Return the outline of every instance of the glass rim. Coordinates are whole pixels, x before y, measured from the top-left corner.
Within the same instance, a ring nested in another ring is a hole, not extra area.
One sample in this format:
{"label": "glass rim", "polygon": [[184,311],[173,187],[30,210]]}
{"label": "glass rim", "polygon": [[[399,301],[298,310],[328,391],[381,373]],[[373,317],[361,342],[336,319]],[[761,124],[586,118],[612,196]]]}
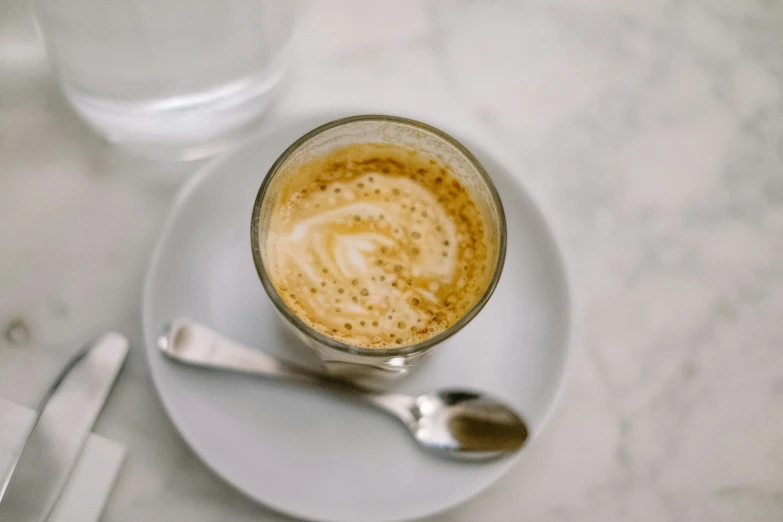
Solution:
{"label": "glass rim", "polygon": [[[263,287],[278,311],[301,332],[327,347],[350,354],[380,358],[384,357],[405,356],[425,351],[451,337],[468,324],[484,307],[495,290],[503,270],[506,255],[507,237],[506,219],[501,199],[493,182],[483,166],[467,148],[449,134],[423,122],[396,116],[368,114],[342,118],[323,124],[303,135],[288,147],[270,167],[259,189],[253,207],[251,221],[251,247],[254,264]],[[259,233],[259,221],[266,194],[271,182],[280,172],[280,168],[291,155],[304,144],[316,136],[330,130],[353,123],[362,121],[379,122],[388,122],[410,126],[429,133],[446,142],[464,156],[479,175],[488,188],[498,215],[499,240],[497,258],[491,280],[480,298],[453,325],[436,335],[421,342],[396,348],[365,348],[338,341],[312,328],[291,310],[279,295],[266,270],[261,253]]]}

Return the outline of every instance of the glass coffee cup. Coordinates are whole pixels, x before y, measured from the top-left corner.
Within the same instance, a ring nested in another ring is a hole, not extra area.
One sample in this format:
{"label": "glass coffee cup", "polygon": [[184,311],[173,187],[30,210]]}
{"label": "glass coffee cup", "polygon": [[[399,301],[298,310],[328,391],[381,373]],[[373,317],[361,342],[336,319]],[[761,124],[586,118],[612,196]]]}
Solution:
{"label": "glass coffee cup", "polygon": [[[474,156],[460,143],[442,131],[420,122],[392,116],[367,115],[346,118],[327,123],[306,134],[289,147],[271,167],[259,190],[252,212],[251,229],[251,244],[254,263],[264,288],[284,321],[319,356],[325,371],[337,377],[353,380],[389,380],[404,375],[421,360],[430,349],[454,335],[471,321],[489,300],[500,278],[506,251],[506,222],[500,198],[489,176]],[[281,193],[302,166],[337,149],[358,144],[376,144],[403,147],[449,168],[450,176],[462,185],[473,203],[483,226],[483,243],[486,247],[487,277],[480,292],[476,292],[472,302],[463,314],[446,328],[430,337],[402,346],[364,347],[339,340],[323,333],[310,325],[288,305],[276,287],[270,273],[269,251],[267,241],[274,212]]]}

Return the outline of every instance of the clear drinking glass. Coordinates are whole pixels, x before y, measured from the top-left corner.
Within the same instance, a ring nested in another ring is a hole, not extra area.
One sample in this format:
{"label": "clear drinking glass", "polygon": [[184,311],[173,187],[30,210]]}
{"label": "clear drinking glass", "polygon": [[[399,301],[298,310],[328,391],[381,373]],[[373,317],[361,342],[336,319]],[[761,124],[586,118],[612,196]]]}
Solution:
{"label": "clear drinking glass", "polygon": [[[463,145],[447,134],[426,124],[398,117],[369,115],[351,117],[328,123],[306,134],[289,147],[272,166],[259,190],[252,212],[251,229],[251,244],[254,263],[264,288],[283,319],[294,331],[320,358],[326,371],[340,377],[355,380],[387,380],[404,375],[414,365],[434,346],[455,334],[474,318],[490,298],[499,280],[504,262],[506,249],[506,221],[500,198],[489,176],[479,162]],[[328,337],[310,327],[289,309],[277,292],[266,271],[266,237],[277,196],[287,177],[295,173],[299,166],[334,149],[357,143],[375,143],[399,145],[416,151],[451,167],[452,175],[466,188],[482,217],[490,264],[493,268],[487,276],[486,289],[464,316],[444,332],[417,344],[388,349],[364,348],[343,343]]]}
{"label": "clear drinking glass", "polygon": [[195,159],[216,153],[254,129],[273,101],[284,75],[286,52],[301,6],[298,1],[272,0],[34,0],[34,11],[50,62],[66,97],[83,119],[108,140],[136,153],[159,159]]}

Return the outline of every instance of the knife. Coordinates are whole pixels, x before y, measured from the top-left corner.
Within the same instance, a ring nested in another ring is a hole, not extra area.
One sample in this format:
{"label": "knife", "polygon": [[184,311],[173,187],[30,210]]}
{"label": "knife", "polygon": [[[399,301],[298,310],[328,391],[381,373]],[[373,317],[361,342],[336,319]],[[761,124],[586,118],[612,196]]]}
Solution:
{"label": "knife", "polygon": [[4,493],[0,490],[0,522],[45,522],[49,516],[76,463],[94,423],[111,389],[128,351],[128,340],[117,333],[107,333],[88,344],[67,364],[43,400],[38,417],[6,485]]}

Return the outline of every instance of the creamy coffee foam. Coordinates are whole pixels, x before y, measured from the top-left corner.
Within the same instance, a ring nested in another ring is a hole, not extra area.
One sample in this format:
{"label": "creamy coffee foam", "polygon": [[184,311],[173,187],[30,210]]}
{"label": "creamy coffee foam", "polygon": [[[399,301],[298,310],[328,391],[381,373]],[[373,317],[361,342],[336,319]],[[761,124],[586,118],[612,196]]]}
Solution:
{"label": "creamy coffee foam", "polygon": [[357,346],[372,348],[398,347],[417,343],[440,333],[464,315],[486,289],[487,254],[481,217],[464,188],[453,178],[448,169],[412,151],[398,147],[365,144],[350,146],[308,163],[289,176],[276,201],[266,239],[268,272],[276,289],[291,310],[312,327],[330,337]]}

